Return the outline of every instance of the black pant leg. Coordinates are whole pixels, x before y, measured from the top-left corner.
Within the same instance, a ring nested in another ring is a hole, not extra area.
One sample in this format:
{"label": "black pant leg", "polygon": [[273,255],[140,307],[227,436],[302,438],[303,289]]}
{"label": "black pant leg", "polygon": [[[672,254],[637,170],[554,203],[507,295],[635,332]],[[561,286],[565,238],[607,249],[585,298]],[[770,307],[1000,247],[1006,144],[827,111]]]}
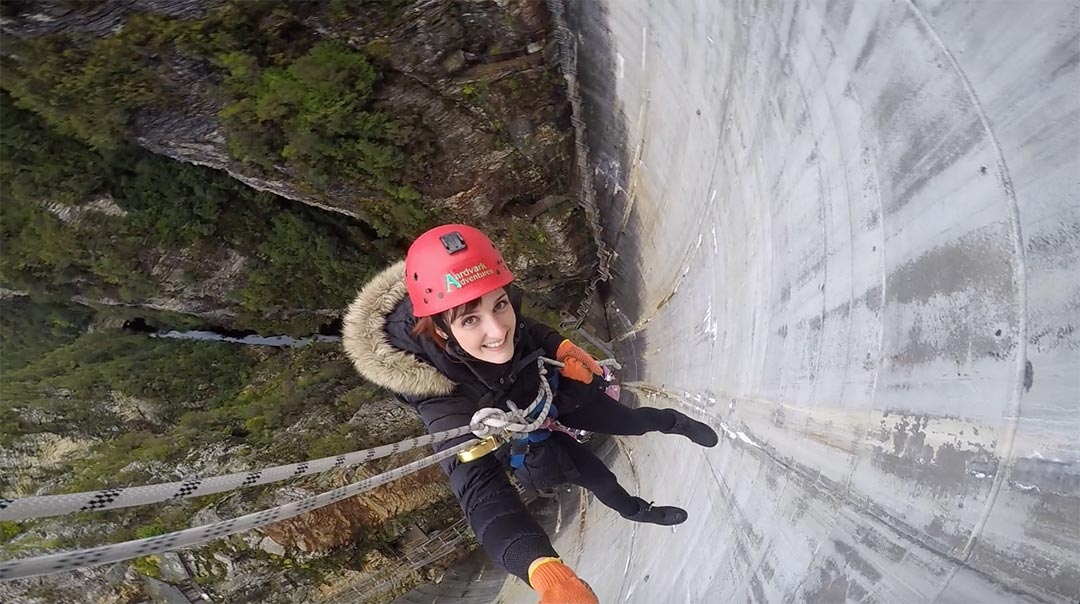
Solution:
{"label": "black pant leg", "polygon": [[603,504],[624,516],[633,515],[640,510],[639,500],[628,493],[619,483],[615,475],[590,451],[572,438],[562,433],[553,433],[552,439],[557,439],[558,446],[567,457],[576,471],[567,473],[568,481],[592,492]]}
{"label": "black pant leg", "polygon": [[[597,379],[589,385],[567,379],[563,379],[560,383],[558,394],[555,399],[556,405],[560,409],[559,422],[570,427],[610,435],[642,435],[649,432],[669,430],[675,425],[676,416],[672,410],[648,407],[630,408],[618,403],[606,395],[602,389],[597,388]],[[565,413],[561,412],[564,407],[570,410]]]}

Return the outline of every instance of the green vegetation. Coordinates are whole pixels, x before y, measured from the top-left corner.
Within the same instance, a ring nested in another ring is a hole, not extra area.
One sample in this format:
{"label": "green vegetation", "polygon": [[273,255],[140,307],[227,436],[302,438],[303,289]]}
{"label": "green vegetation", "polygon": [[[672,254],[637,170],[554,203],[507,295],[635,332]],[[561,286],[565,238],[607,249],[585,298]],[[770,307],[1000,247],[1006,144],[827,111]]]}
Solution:
{"label": "green vegetation", "polygon": [[[222,173],[202,167],[181,164],[132,147],[101,153],[74,139],[53,133],[36,115],[15,106],[7,93],[0,92],[3,133],[0,146],[4,161],[0,163],[0,231],[5,246],[0,261],[0,282],[4,287],[27,290],[42,295],[71,295],[108,296],[135,303],[159,290],[158,277],[151,273],[155,257],[191,246],[207,254],[222,246],[243,251],[254,258],[231,293],[231,302],[246,324],[256,329],[310,334],[321,319],[313,316],[297,324],[286,312],[344,307],[366,275],[384,264],[383,260],[394,248],[394,240],[378,239],[352,221],[250,189]],[[43,206],[52,200],[70,205],[106,193],[127,216],[113,216],[91,211],[82,212],[78,223],[65,223]],[[193,263],[188,268],[194,281],[206,267]]]}
{"label": "green vegetation", "polygon": [[[363,383],[336,345],[315,345],[298,349],[271,351],[248,347],[159,339],[104,330],[74,334],[75,326],[97,323],[93,309],[72,309],[22,299],[4,302],[5,331],[27,328],[44,316],[67,317],[76,322],[63,328],[36,354],[13,359],[0,387],[0,438],[5,449],[44,431],[77,439],[96,439],[89,452],[55,466],[34,468],[31,489],[49,481],[52,493],[74,492],[178,478],[175,467],[221,463],[206,451],[227,451],[232,463],[242,460],[251,467],[343,453],[374,444],[363,427],[347,423],[359,405],[387,396],[383,391]],[[81,530],[59,538],[50,537],[48,525],[0,523],[0,548],[7,557],[156,536],[190,526],[195,511],[224,502],[233,494],[223,494],[167,505],[116,510],[103,525],[100,514],[84,513],[63,519],[65,524],[79,526]],[[318,560],[290,567],[289,573],[295,580],[309,580],[336,566]],[[277,486],[242,490],[239,497],[249,505],[265,507]],[[386,534],[379,532],[341,554],[347,558],[386,545]],[[137,573],[158,577],[161,562],[150,556],[131,562]],[[121,398],[136,406],[138,413],[125,412],[115,406]],[[206,553],[227,545],[223,541],[207,545]],[[5,476],[0,488],[11,488],[13,476]],[[4,340],[6,358],[10,341]]]}
{"label": "green vegetation", "polygon": [[[338,454],[378,443],[370,442],[363,428],[347,424],[358,406],[386,395],[363,383],[341,351],[335,345],[316,345],[277,352],[259,361],[255,349],[241,346],[151,338],[143,335],[101,331],[85,333],[72,340],[67,330],[33,357],[23,354],[13,359],[0,384],[0,444],[7,447],[32,434],[49,433],[100,441],[92,447],[92,454],[72,467],[54,469],[57,476],[68,473],[64,491],[80,491],[147,480],[147,469],[159,463],[169,468],[208,447],[222,443],[249,445],[255,460],[273,462]],[[15,329],[47,313],[27,302],[24,308],[4,306],[5,320]],[[285,428],[310,420],[310,429],[282,433]],[[26,319],[17,323],[8,317],[21,315]],[[10,352],[5,339],[4,358]],[[66,316],[53,308],[52,314]]]}
{"label": "green vegetation", "polygon": [[[180,207],[198,198],[165,177],[185,170],[173,170],[167,160],[131,150],[100,153],[70,137],[54,133],[37,115],[17,107],[6,92],[0,92],[0,118],[4,134],[0,139],[0,194],[6,202],[0,205],[0,231],[5,246],[0,261],[0,281],[4,286],[38,293],[73,294],[76,282],[91,285],[79,293],[113,293],[130,300],[155,289],[138,264],[150,236],[176,243],[202,226],[189,218],[193,212],[179,212],[168,221],[157,218],[162,208]],[[120,195],[117,204],[130,204],[135,211],[130,222],[98,212],[87,212],[79,218],[79,225],[65,223],[45,209],[48,204],[57,203],[69,206],[111,191]],[[138,177],[154,170],[159,174],[157,186],[149,186]],[[159,222],[159,231],[146,232],[145,224]],[[142,203],[144,198],[154,199],[158,204]],[[140,212],[139,206],[150,206]]]}
{"label": "green vegetation", "polygon": [[[274,459],[306,458],[313,449],[324,456],[362,448],[357,433],[348,428],[347,423],[356,409],[344,396],[361,383],[355,371],[336,346],[310,346],[271,357],[261,364],[258,374],[228,405],[204,414],[193,414],[181,419],[181,424],[205,422],[212,426],[236,426],[246,442],[260,448],[268,448],[272,445]],[[280,430],[306,418],[313,420],[312,432],[283,435]],[[343,446],[331,451],[336,446]]]}
{"label": "green vegetation", "polygon": [[[372,445],[363,428],[347,423],[357,407],[386,393],[362,382],[337,346],[314,346],[268,354],[248,347],[154,339],[144,336],[90,332],[52,350],[18,370],[5,373],[0,409],[15,420],[15,426],[4,425],[4,447],[41,430],[75,437],[95,435],[101,440],[86,454],[46,472],[36,468],[33,479],[53,483],[52,493],[73,492],[180,478],[170,474],[177,467],[221,462],[204,452],[215,449],[251,467],[343,453]],[[266,507],[279,487],[267,486],[157,506],[112,511],[104,525],[100,513],[82,513],[63,519],[64,525],[81,527],[56,539],[48,524],[0,523],[0,550],[6,556],[18,556],[156,536],[191,526],[194,512],[226,503],[248,510]],[[370,532],[352,546],[318,559],[293,563],[247,547],[241,539],[219,540],[198,549],[205,568],[220,568],[212,554],[220,550],[235,559],[256,557],[300,582],[316,581],[352,560],[361,560],[367,551],[391,547],[392,536],[387,527]],[[146,417],[126,417],[109,403],[119,392],[143,402]],[[442,527],[456,519],[457,506],[443,501],[440,514],[413,514],[405,517],[408,522],[440,522]],[[130,563],[139,574],[157,577],[161,570],[160,560],[148,555]],[[222,578],[216,570],[199,579],[208,585]]]}
{"label": "green vegetation", "polygon": [[160,558],[155,555],[150,555],[137,558],[132,561],[132,567],[140,574],[156,578],[160,577],[161,570],[160,565]]}
{"label": "green vegetation", "polygon": [[[54,418],[40,423],[21,423],[16,434],[4,434],[5,438],[41,432],[96,437],[108,437],[117,424],[98,408],[100,401],[110,400],[112,391],[157,403],[161,422],[175,421],[186,407],[212,407],[239,392],[252,361],[242,348],[225,346],[210,346],[197,342],[158,339],[132,334],[101,331],[84,334],[73,342],[39,356],[22,368],[6,372],[0,387],[0,408],[39,409],[44,417]],[[127,432],[120,437],[130,452],[148,459],[158,459],[168,455],[173,448],[172,440],[145,430]]]}
{"label": "green vegetation", "polygon": [[[178,479],[178,471],[222,470],[224,462],[252,467],[338,454],[416,434],[420,421],[373,427],[349,423],[358,408],[387,394],[362,381],[336,344],[281,350],[163,339],[118,330],[125,318],[145,317],[155,326],[184,329],[207,324],[197,316],[154,312],[148,306],[195,303],[234,318],[228,326],[304,336],[349,302],[359,284],[401,252],[400,244],[430,225],[410,178],[425,178],[425,160],[436,148],[430,127],[386,99],[391,76],[381,71],[393,51],[388,37],[378,37],[358,48],[325,39],[309,25],[309,18],[379,23],[385,33],[403,15],[408,0],[305,2],[235,0],[222,3],[197,21],[136,14],[107,36],[70,35],[6,39],[0,90],[0,287],[29,291],[31,296],[3,300],[0,312],[0,447],[34,456],[24,475],[0,475],[0,494],[43,488],[59,493]],[[194,98],[220,106],[219,122],[231,154],[253,175],[287,178],[305,194],[363,192],[357,221],[249,188],[222,172],[172,161],[132,146],[133,125],[178,112]],[[230,512],[263,508],[277,487],[258,488],[158,506],[29,523],[0,523],[0,551],[9,556],[149,537],[188,527],[195,511],[220,505]],[[460,95],[512,149],[505,119],[508,98],[534,95],[529,80],[467,84]],[[393,556],[394,534],[389,523],[325,558],[291,564],[290,577],[311,582],[377,548]],[[547,255],[546,233],[529,222],[504,223],[507,255]],[[450,497],[396,519],[428,529],[446,526],[461,515]],[[529,203],[544,174],[520,149],[512,169],[523,184],[521,203]],[[216,570],[202,583],[222,578],[224,567],[211,553],[247,548],[239,537],[199,548]],[[142,575],[159,576],[161,561],[151,555],[131,563]],[[73,295],[99,302],[69,305]],[[56,532],[56,521],[79,530]]]}
{"label": "green vegetation", "polygon": [[12,521],[0,521],[0,543],[6,543],[22,532],[22,529],[19,523]]}
{"label": "green vegetation", "polygon": [[6,197],[0,208],[0,235],[4,243],[0,261],[0,283],[4,287],[45,295],[69,296],[79,293],[86,295],[114,295],[124,300],[135,300],[154,292],[154,284],[139,263],[140,253],[146,251],[143,238],[112,229],[121,222],[115,218],[100,214],[90,214],[80,228],[65,224],[40,204],[31,203],[17,197]]}
{"label": "green vegetation", "polygon": [[372,249],[360,228],[341,224],[344,220],[334,223],[311,212],[277,212],[270,221],[269,230],[261,232],[261,241],[252,246],[257,252],[260,262],[248,275],[246,284],[239,292],[241,306],[253,321],[266,313],[284,309],[299,309],[342,308],[350,301],[358,286],[377,266],[383,256],[363,253]]}
{"label": "green vegetation", "polygon": [[93,312],[87,308],[47,302],[36,302],[28,297],[3,300],[0,304],[0,339],[3,343],[0,358],[0,375],[7,376],[9,372],[22,368],[50,351],[75,341],[90,322]]}
{"label": "green vegetation", "polygon": [[393,125],[382,115],[366,111],[378,77],[374,67],[362,54],[350,50],[339,42],[323,42],[284,68],[273,67],[259,70],[255,56],[233,52],[222,58],[229,72],[224,87],[235,100],[221,111],[221,116],[232,132],[234,153],[242,159],[271,164],[282,158],[301,168],[312,183],[327,185],[332,175],[371,183],[386,189],[393,188],[393,174],[403,163],[403,156],[390,142]]}
{"label": "green vegetation", "polygon": [[158,536],[166,534],[168,531],[158,523],[154,523],[154,524],[143,526],[136,529],[135,536],[140,539]]}
{"label": "green vegetation", "polygon": [[26,528],[24,524],[20,523],[22,530],[10,541],[0,544],[0,552],[6,556],[17,557],[27,557],[39,554],[43,551],[55,550],[63,547],[64,543],[62,539],[50,538],[45,538],[31,529]]}
{"label": "green vegetation", "polygon": [[508,220],[510,227],[505,232],[503,248],[503,253],[508,256],[524,255],[530,257],[544,257],[550,253],[548,244],[547,233],[541,225],[523,220]]}
{"label": "green vegetation", "polygon": [[203,21],[182,20],[150,14],[133,14],[119,30],[105,37],[73,34],[7,39],[2,86],[16,98],[20,106],[38,113],[60,132],[71,135],[102,149],[122,146],[128,140],[131,117],[139,110],[167,108],[170,95],[183,93],[183,83],[170,81],[170,63],[182,57],[211,61],[223,53],[246,52],[264,64],[297,57],[315,40],[302,24],[303,17],[319,7],[318,2],[289,2],[269,0],[253,3],[238,0],[227,3],[210,12]]}
{"label": "green vegetation", "polygon": [[407,121],[394,120],[372,108],[374,91],[380,76],[371,58],[336,41],[320,42],[295,60],[262,67],[258,57],[242,51],[219,55],[219,60],[228,71],[223,88],[231,101],[219,113],[228,133],[232,155],[270,170],[281,162],[295,169],[311,184],[324,188],[336,182],[354,182],[384,194],[384,198],[367,200],[362,210],[365,219],[381,237],[421,232],[427,221],[417,202],[421,199],[415,190],[399,181],[405,166],[404,148],[409,144],[415,152],[423,134]]}
{"label": "green vegetation", "polygon": [[0,91],[0,155],[0,183],[3,187],[0,191],[5,199],[12,198],[23,200],[47,199],[69,203],[83,200],[103,186],[104,167],[101,156],[90,152],[86,144],[68,136],[56,135],[37,114],[19,108],[7,91]]}
{"label": "green vegetation", "polygon": [[165,101],[160,94],[161,85],[148,61],[154,48],[145,46],[146,38],[126,30],[119,34],[104,38],[53,35],[34,38],[7,37],[5,43],[9,45],[2,63],[4,72],[3,87],[16,97],[22,107],[35,110],[60,132],[76,136],[97,147],[113,148],[127,139],[129,122],[135,110],[161,104]]}
{"label": "green vegetation", "polygon": [[356,429],[346,424],[342,424],[335,427],[327,429],[325,433],[321,433],[312,440],[307,448],[306,457],[314,459],[336,455],[358,449]]}
{"label": "green vegetation", "polygon": [[[185,99],[187,84],[175,80],[177,62],[194,61],[220,76],[219,96],[226,101],[219,114],[233,157],[271,172],[284,165],[316,189],[351,183],[371,191],[373,199],[363,201],[360,213],[382,239],[418,234],[427,224],[416,191],[401,180],[408,155],[421,156],[430,135],[409,116],[389,116],[373,107],[374,93],[380,79],[378,43],[373,47],[374,57],[335,41],[321,41],[303,21],[315,12],[327,12],[332,18],[347,17],[351,10],[316,2],[263,1],[256,3],[233,0],[213,9],[202,20],[182,20],[154,15],[133,15],[116,33],[102,38],[76,35],[12,38],[0,82],[19,107],[39,113],[51,127],[100,149],[122,149],[130,137],[131,119],[139,112],[159,112]],[[399,5],[371,6],[360,12],[367,18],[397,14]]]}

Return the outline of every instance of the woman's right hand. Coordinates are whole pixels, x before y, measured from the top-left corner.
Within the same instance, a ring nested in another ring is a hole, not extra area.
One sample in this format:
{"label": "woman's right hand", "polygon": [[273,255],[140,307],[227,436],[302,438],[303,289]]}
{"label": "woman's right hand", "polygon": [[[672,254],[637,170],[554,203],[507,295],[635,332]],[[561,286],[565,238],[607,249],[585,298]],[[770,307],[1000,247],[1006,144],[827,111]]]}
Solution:
{"label": "woman's right hand", "polygon": [[591,383],[594,375],[598,376],[603,374],[603,370],[594,358],[585,351],[568,339],[564,339],[558,348],[555,359],[565,364],[560,370],[560,373],[569,379],[585,383]]}
{"label": "woman's right hand", "polygon": [[539,593],[541,597],[539,604],[599,604],[597,597],[590,587],[557,558],[545,557],[533,561],[529,569],[529,581],[535,591]]}

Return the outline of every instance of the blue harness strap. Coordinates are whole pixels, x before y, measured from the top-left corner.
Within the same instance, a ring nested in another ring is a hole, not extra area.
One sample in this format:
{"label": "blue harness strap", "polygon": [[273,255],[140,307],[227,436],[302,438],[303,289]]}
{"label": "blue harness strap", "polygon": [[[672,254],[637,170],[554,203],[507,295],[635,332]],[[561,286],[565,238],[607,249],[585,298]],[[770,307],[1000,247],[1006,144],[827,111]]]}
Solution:
{"label": "blue harness strap", "polygon": [[[531,432],[522,437],[510,440],[510,454],[509,463],[512,468],[517,469],[523,466],[525,458],[530,449],[530,444],[547,440],[551,435],[550,430],[544,429]],[[553,396],[557,390],[559,381],[559,375],[557,371],[553,371],[547,375]],[[552,420],[558,417],[558,411],[553,401],[547,417]],[[543,401],[529,415],[530,420],[535,420],[539,415]]]}

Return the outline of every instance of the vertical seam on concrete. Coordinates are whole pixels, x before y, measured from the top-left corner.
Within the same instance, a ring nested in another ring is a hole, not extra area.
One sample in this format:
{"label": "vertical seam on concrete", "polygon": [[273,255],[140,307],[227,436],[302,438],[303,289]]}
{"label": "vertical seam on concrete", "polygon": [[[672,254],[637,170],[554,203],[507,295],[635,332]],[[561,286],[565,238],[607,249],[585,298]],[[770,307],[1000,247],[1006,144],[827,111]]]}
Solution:
{"label": "vertical seam on concrete", "polygon": [[[761,234],[762,248],[771,250],[768,257],[767,274],[773,275],[773,256],[771,252],[772,245],[773,215],[770,204],[761,204],[762,208],[761,216],[765,227]],[[767,540],[763,534],[750,574],[748,572],[739,586],[738,592],[743,592],[757,575],[761,566],[764,562],[766,556],[772,552],[772,534]],[[745,173],[748,166],[759,144],[765,136],[761,134],[766,127],[763,119],[759,124],[744,157],[744,162],[739,168],[739,173]],[[763,363],[767,363],[770,340],[770,323],[771,313],[763,313],[762,321],[765,323],[762,338],[765,343],[762,355]],[[793,481],[790,476],[786,476],[781,488],[774,493],[775,509],[780,508],[783,504],[785,495]],[[722,118],[729,125],[721,131],[730,132],[730,121],[726,120],[729,109],[728,97],[733,77],[729,77],[725,94],[724,114]],[[762,306],[767,308],[772,295],[774,279],[770,278],[764,280],[768,291],[764,293]],[[781,37],[773,24],[768,28],[780,44]],[[783,385],[783,380],[784,363],[780,363],[780,374],[778,378],[778,385]],[[777,402],[782,405],[783,391],[782,386],[777,391]],[[807,108],[809,121],[809,111],[800,81],[800,97]],[[742,29],[745,43],[748,36],[748,28]],[[753,19],[757,19],[757,9],[755,5]],[[785,347],[781,345],[780,354],[784,355]],[[790,52],[785,56],[790,63]],[[748,57],[744,55],[744,67]],[[742,73],[746,72],[745,68]]]}
{"label": "vertical seam on concrete", "polygon": [[988,118],[972,86],[955,57],[914,0],[907,0],[912,12],[944,54],[960,80],[994,149],[997,159],[999,173],[1009,206],[1015,257],[1015,271],[1017,283],[1018,327],[1017,365],[1014,386],[1004,414],[1006,425],[999,454],[1000,462],[985,505],[959,557],[964,562],[952,569],[931,601],[937,603],[962,567],[966,565],[991,514],[1001,489],[1011,472],[1013,447],[1018,426],[1026,363],[1027,329],[1027,316],[1026,265],[1018,204],[1002,149],[995,135]]}
{"label": "vertical seam on concrete", "polygon": [[[807,89],[794,65],[792,65],[791,76],[792,80],[797,83],[800,97],[803,108],[806,113],[806,122],[813,133],[813,153],[816,158],[822,157],[817,135],[819,130],[815,127],[813,113],[807,95]],[[822,283],[827,283],[828,258],[827,222],[824,215],[826,211],[822,201],[823,214],[822,219],[822,239],[823,243],[822,258],[822,270],[825,275]],[[803,44],[810,59],[810,64],[815,72],[820,70],[809,44],[801,32],[796,35]],[[818,357],[820,354],[820,347],[823,336],[826,310],[826,297],[822,288],[822,300],[821,325],[818,335]],[[807,408],[807,416],[804,427],[810,423],[813,406],[814,394],[816,390],[816,372],[811,387],[810,404]],[[808,570],[817,558],[825,543],[824,539],[817,542],[808,562]],[[792,598],[801,591],[803,586],[810,577],[810,572],[804,573],[802,580],[788,593]],[[819,185],[819,193],[821,193],[821,181],[827,179],[823,170],[820,159],[815,161],[818,167]],[[837,506],[829,528],[830,534],[835,525],[842,508]],[[825,86],[825,74],[822,74],[822,86]],[[790,49],[788,59],[790,63]]]}
{"label": "vertical seam on concrete", "polygon": [[[851,201],[851,184],[848,177],[848,159],[844,152],[844,145],[837,134],[838,150],[840,157],[840,165],[846,196],[848,244],[850,250],[849,265],[849,282],[848,309],[844,342],[846,355],[850,358],[853,346],[851,340],[853,317],[853,309],[856,301],[855,250],[854,214]],[[874,370],[874,379],[863,425],[858,437],[860,441],[865,440],[871,415],[873,411],[873,402],[879,371],[879,367]],[[859,465],[860,457],[858,453],[853,453],[843,483],[845,497],[850,497],[854,475]],[[839,123],[833,104],[829,98],[827,85],[823,85],[824,93],[828,101],[827,105],[834,126]],[[816,58],[812,55],[812,59],[819,72],[823,74],[822,82],[827,82],[828,65],[823,71],[817,64]],[[833,47],[833,60],[839,60],[826,29],[822,39]],[[856,105],[861,107],[857,92],[848,84],[850,92]],[[881,353],[883,329],[879,329],[878,348],[878,359]],[[844,401],[844,387],[849,382],[845,379],[841,386],[839,400]],[[879,192],[876,171],[871,162],[870,169],[874,170],[875,192]],[[826,245],[824,266],[823,270],[827,271],[828,261],[828,249]],[[842,506],[837,506],[838,512],[830,532],[836,527],[835,520],[841,514]],[[883,222],[879,219],[878,224],[879,232],[883,233]],[[868,589],[864,601],[874,592]],[[876,195],[880,209],[881,202],[880,195]],[[884,252],[884,238],[882,234],[882,251]],[[825,317],[823,312],[822,325],[823,332]],[[884,283],[884,268],[882,267],[882,280]],[[845,92],[840,92],[840,98],[844,98]],[[825,304],[823,294],[823,309]]]}
{"label": "vertical seam on concrete", "polygon": [[[878,389],[884,362],[883,354],[884,350],[885,331],[884,327],[885,303],[887,292],[886,265],[887,267],[886,254],[885,209],[882,201],[879,176],[876,163],[868,160],[868,167],[874,179],[874,191],[877,202],[878,212],[877,230],[880,237],[879,245],[880,249],[880,281],[881,291],[879,300],[877,320],[878,328],[877,349],[875,357],[876,361],[867,414],[867,426],[869,426],[870,415],[875,412]],[[852,470],[852,477],[862,459],[858,457]],[[870,429],[866,427],[863,433],[864,442]],[[873,593],[868,591],[868,596]],[[868,148],[865,153],[869,153]]]}
{"label": "vertical seam on concrete", "polygon": [[[749,553],[753,548],[743,526],[751,524],[747,519],[734,494],[734,489],[728,485],[723,475],[706,455],[702,458],[711,471],[710,475],[718,486],[720,494],[731,512],[743,525],[736,524],[732,526],[732,532],[736,540],[735,544],[745,550],[747,560],[751,559]],[[750,581],[756,574],[770,548],[759,547],[760,554],[756,556],[756,561],[747,567],[750,571],[742,583],[730,592],[729,602],[734,600],[735,594],[743,592]],[[791,480],[788,476],[783,487],[777,494],[777,499],[781,498]],[[751,479],[754,485],[757,481],[757,476]],[[733,448],[738,449],[741,445],[733,444]],[[762,464],[758,476],[765,468]]]}
{"label": "vertical seam on concrete", "polygon": [[634,154],[626,169],[630,171],[628,178],[628,184],[626,192],[626,203],[618,223],[618,227],[613,235],[612,246],[617,248],[618,245],[631,217],[636,195],[639,171],[637,167],[642,164],[642,157],[645,143],[646,131],[646,115],[651,97],[651,90],[646,87],[636,121],[639,142],[636,146]]}
{"label": "vertical seam on concrete", "polygon": [[682,272],[676,277],[670,289],[655,307],[631,326],[625,333],[613,338],[612,343],[620,342],[640,332],[657,317],[679,290],[694,265],[696,258],[702,247],[704,237],[700,234],[692,249],[685,255],[685,265]]}
{"label": "vertical seam on concrete", "polygon": [[[851,328],[853,320],[852,313],[856,297],[855,292],[855,272],[854,255],[856,251],[854,247],[855,238],[854,233],[854,215],[852,211],[850,193],[851,189],[847,169],[847,158],[844,153],[844,148],[838,137],[838,151],[840,155],[840,164],[844,185],[844,190],[848,193],[846,206],[848,210],[847,223],[849,236],[848,241],[852,256],[849,262],[850,273],[847,324],[847,332],[844,341],[847,356],[851,354]],[[873,172],[875,197],[878,203],[879,212],[881,217],[878,222],[878,231],[881,237],[882,260],[880,273],[882,293],[882,300],[884,300],[885,284],[884,244],[885,242],[883,222],[884,218],[884,210],[881,200],[876,168],[871,161],[867,166]],[[814,53],[810,53],[811,60],[815,68],[822,76],[822,89],[827,101],[827,107],[834,126],[839,123],[835,111],[835,107],[828,96],[827,79],[828,66],[824,69],[820,66]],[[866,419],[858,438],[861,440],[866,438],[870,416],[874,411],[873,403],[877,390],[878,378],[880,374],[880,361],[875,369],[869,404],[866,410]],[[843,482],[844,492],[851,493],[853,478],[861,459],[859,454],[853,454]],[[883,350],[884,332],[881,321],[879,323],[876,358],[880,359]],[[829,249],[827,243],[827,237],[823,237],[825,244],[824,249],[823,270],[825,274],[824,283],[828,283],[827,271],[828,267]],[[822,338],[824,332],[825,314],[825,295],[823,294],[822,331]],[[830,532],[836,527],[836,520],[842,512],[842,506],[837,506],[837,514],[833,518],[834,522]],[[833,48],[827,32],[823,29],[822,40]],[[857,92],[851,87],[850,92],[856,104],[860,106]],[[874,591],[868,590],[864,601],[874,595]],[[793,593],[797,593],[806,580],[806,576]],[[843,385],[839,399],[843,401]],[[838,58],[833,49],[834,60]],[[815,141],[815,152],[819,149]],[[827,223],[824,223],[826,228],[827,236]],[[849,498],[850,494],[844,497]]]}
{"label": "vertical seam on concrete", "polygon": [[[628,447],[618,438],[614,438],[616,447],[622,454],[626,456],[633,480],[636,487],[635,493],[640,497],[641,489],[641,482],[636,470],[633,458]],[[630,551],[626,552],[627,560],[624,570],[624,576],[627,575],[637,540],[639,523],[635,522],[631,522]],[[624,602],[628,600],[633,591],[632,587],[624,599],[623,593],[626,589],[628,582],[624,581],[621,586],[618,600]]]}

